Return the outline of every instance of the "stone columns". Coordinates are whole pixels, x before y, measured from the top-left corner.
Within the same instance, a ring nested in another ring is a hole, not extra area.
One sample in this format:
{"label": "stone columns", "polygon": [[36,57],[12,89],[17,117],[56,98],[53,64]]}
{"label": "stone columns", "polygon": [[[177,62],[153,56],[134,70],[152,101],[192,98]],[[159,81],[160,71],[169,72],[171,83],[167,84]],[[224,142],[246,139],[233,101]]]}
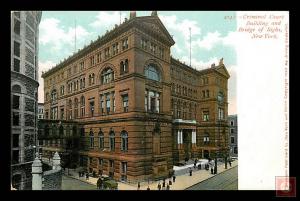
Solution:
{"label": "stone columns", "polygon": [[37,155],[34,161],[33,160],[32,169],[32,190],[42,190],[42,173],[43,175],[42,168],[42,164]]}
{"label": "stone columns", "polygon": [[196,130],[192,130],[192,144],[196,144]]}
{"label": "stone columns", "polygon": [[60,157],[58,153],[59,152],[55,152],[54,156],[53,157],[53,165],[52,169],[56,169],[54,170],[59,169],[61,168],[60,165]]}

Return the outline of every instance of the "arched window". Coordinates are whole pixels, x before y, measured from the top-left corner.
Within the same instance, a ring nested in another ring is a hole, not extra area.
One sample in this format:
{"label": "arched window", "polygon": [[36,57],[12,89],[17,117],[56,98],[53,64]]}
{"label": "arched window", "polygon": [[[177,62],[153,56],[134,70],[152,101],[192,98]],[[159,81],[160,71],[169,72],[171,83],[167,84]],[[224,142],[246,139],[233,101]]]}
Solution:
{"label": "arched window", "polygon": [[85,116],[85,99],[83,95],[80,100],[81,107],[80,112],[81,110],[80,114],[82,118],[83,117]]}
{"label": "arched window", "polygon": [[74,103],[74,118],[76,119],[78,116],[78,100],[79,99],[75,98]]}
{"label": "arched window", "polygon": [[204,134],[204,139],[203,140],[204,144],[209,144],[209,140],[210,142],[209,138],[209,134],[210,133],[206,132]]}
{"label": "arched window", "polygon": [[68,103],[69,111],[69,119],[72,119],[72,100],[69,100],[69,105]]}
{"label": "arched window", "polygon": [[52,128],[52,136],[54,136],[54,138],[57,134],[57,129],[56,125],[53,125]]}
{"label": "arched window", "polygon": [[120,64],[120,73],[121,75],[128,72],[128,59],[124,60],[126,61],[121,61]]}
{"label": "arched window", "polygon": [[53,102],[57,100],[57,92],[55,88],[51,93],[51,102]]}
{"label": "arched window", "polygon": [[104,149],[104,135],[101,129],[100,130],[98,134],[99,140],[99,149],[102,150]]}
{"label": "arched window", "polygon": [[123,130],[121,133],[121,151],[126,152],[127,152],[128,148],[128,134],[127,132]]}
{"label": "arched window", "polygon": [[109,133],[109,140],[110,138],[109,143],[110,147],[110,151],[114,151],[115,149],[115,134],[113,130],[111,129]]}
{"label": "arched window", "polygon": [[224,100],[224,94],[221,92],[219,92],[217,98],[217,100],[220,102],[218,103],[222,103]]}
{"label": "arched window", "polygon": [[12,92],[15,93],[21,93],[21,87],[18,85],[14,85],[12,88]]}
{"label": "arched window", "polygon": [[90,148],[92,148],[93,150],[94,146],[94,134],[92,130],[91,129],[89,134],[90,140]]}
{"label": "arched window", "polygon": [[62,125],[60,125],[59,130],[59,136],[62,138],[64,134],[64,129]]}
{"label": "arched window", "polygon": [[49,127],[50,126],[46,125],[45,124],[44,131],[46,137],[49,136]]}
{"label": "arched window", "polygon": [[110,68],[106,68],[102,71],[101,76],[101,80],[102,84],[106,84],[112,82],[114,79],[114,71]]}
{"label": "arched window", "polygon": [[157,81],[160,81],[160,73],[159,73],[157,65],[153,64],[150,64],[146,67],[145,72],[145,76],[149,79]]}

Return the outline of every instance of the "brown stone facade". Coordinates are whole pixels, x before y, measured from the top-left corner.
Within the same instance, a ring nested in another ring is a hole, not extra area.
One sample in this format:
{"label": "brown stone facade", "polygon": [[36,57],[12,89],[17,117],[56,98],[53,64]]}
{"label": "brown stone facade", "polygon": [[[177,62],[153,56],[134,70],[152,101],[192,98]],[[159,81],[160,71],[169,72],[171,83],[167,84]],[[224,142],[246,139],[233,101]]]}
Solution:
{"label": "brown stone facade", "polygon": [[[202,157],[207,157],[220,147],[227,147],[227,96],[227,82],[229,75],[221,60],[219,65],[200,71],[194,69],[172,58],[170,54],[170,49],[175,43],[157,15],[142,17],[136,17],[132,14],[131,18],[86,47],[42,75],[45,85],[45,119],[41,125],[41,130],[52,122],[59,122],[63,127],[71,122],[76,128],[76,135],[79,139],[77,165],[85,167],[88,171],[111,176],[116,179],[131,182],[146,180],[153,180],[169,176],[174,164],[187,158]],[[54,146],[43,146],[43,152],[51,151]]]}

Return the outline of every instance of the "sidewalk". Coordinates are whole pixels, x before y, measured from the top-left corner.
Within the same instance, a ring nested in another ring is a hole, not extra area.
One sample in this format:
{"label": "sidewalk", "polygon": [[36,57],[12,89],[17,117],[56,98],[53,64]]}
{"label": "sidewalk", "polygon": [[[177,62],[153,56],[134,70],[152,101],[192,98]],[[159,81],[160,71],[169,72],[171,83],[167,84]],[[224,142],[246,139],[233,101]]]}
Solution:
{"label": "sidewalk", "polygon": [[[183,190],[193,185],[212,177],[216,175],[211,174],[210,170],[201,169],[201,170],[194,171],[194,167],[193,170],[192,176],[189,176],[189,174],[187,170],[186,173],[181,175],[177,175],[175,183],[174,184],[172,180],[172,185],[170,186],[170,190]],[[69,172],[71,174],[68,176],[91,184],[96,185],[97,181],[98,178],[89,177],[87,181],[85,177],[79,177],[78,173],[73,170],[70,169]],[[137,190],[137,184],[129,184],[121,182],[118,182],[118,190]],[[159,181],[154,181],[149,184],[150,191],[151,190],[158,190],[157,187]],[[218,167],[218,174],[222,172],[226,171],[225,166],[225,164],[219,162]],[[139,184],[141,185],[140,190],[147,190],[148,184],[147,182],[143,182]],[[236,160],[232,162],[232,167],[230,167],[228,163],[227,171],[228,170],[238,165],[238,160]],[[166,186],[169,181],[170,180],[166,179]],[[162,181],[160,181],[160,182],[162,186]],[[188,169],[190,165],[186,168]]]}

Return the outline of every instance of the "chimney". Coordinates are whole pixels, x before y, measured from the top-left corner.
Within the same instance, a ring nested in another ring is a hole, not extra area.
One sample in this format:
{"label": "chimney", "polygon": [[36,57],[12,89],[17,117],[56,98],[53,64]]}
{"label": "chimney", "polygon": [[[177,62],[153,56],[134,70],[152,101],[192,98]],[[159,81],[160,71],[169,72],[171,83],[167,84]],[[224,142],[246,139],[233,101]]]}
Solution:
{"label": "chimney", "polygon": [[157,11],[152,11],[151,16],[158,16]]}
{"label": "chimney", "polygon": [[130,19],[132,19],[136,17],[136,11],[130,11]]}

